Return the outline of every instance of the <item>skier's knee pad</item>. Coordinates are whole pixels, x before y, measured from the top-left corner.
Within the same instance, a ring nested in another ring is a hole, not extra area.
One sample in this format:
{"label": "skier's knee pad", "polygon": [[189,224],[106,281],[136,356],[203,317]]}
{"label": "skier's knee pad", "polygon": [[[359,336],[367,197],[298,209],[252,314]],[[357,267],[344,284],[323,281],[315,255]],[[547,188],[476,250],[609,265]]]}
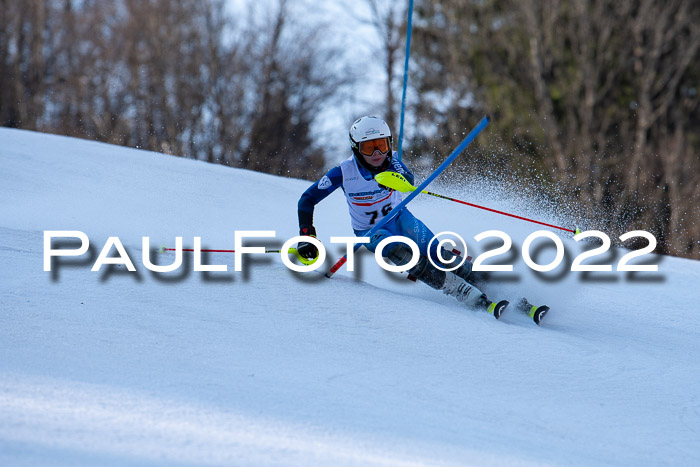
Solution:
{"label": "skier's knee pad", "polygon": [[[434,267],[430,262],[426,256],[421,255],[417,264],[410,269],[408,273],[435,289],[441,289],[445,283],[446,273]],[[394,246],[389,252],[387,257],[390,261],[399,266],[407,264],[411,261],[413,254],[411,248],[401,243]]]}
{"label": "skier's knee pad", "polygon": [[[455,264],[459,264],[463,259],[463,257],[451,250],[447,250],[443,248],[442,251],[442,257],[448,261],[444,262],[440,261],[441,265],[447,268],[453,267]],[[467,259],[465,259],[462,265],[458,268],[452,271],[455,275],[465,280],[469,279],[472,272],[472,266],[471,262]],[[451,260],[451,262],[446,262]]]}
{"label": "skier's knee pad", "polygon": [[[411,261],[413,254],[412,249],[406,245],[402,243],[397,243],[388,251],[387,258],[393,263],[398,266],[401,266],[407,264]],[[415,267],[411,269],[415,269]]]}

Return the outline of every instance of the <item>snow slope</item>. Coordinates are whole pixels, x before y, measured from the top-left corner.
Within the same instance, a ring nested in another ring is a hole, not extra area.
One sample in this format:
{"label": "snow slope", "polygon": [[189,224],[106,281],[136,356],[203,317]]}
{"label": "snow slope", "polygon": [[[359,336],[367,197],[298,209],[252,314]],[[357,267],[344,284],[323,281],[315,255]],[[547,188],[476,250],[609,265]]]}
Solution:
{"label": "snow slope", "polygon": [[[410,209],[436,231],[453,230],[467,238],[472,256],[485,249],[472,238],[485,230],[500,229],[513,237],[515,271],[494,285],[491,294],[514,300],[524,291],[535,302],[547,302],[554,309],[540,328],[511,309],[498,322],[485,313],[464,309],[450,297],[380,270],[371,254],[360,255],[357,274],[344,270],[329,281],[314,273],[292,274],[274,254],[246,261],[246,272],[234,272],[233,254],[210,254],[208,264],[227,264],[228,272],[193,272],[191,255],[180,270],[166,274],[150,273],[141,262],[141,237],[148,236],[156,247],[182,235],[188,248],[196,234],[208,248],[233,248],[234,230],[276,230],[276,239],[261,244],[278,246],[297,232],[296,202],[308,183],[109,145],[24,131],[0,129],[0,465],[568,465],[695,465],[700,457],[700,316],[698,309],[699,262],[674,258],[657,258],[659,273],[566,273],[565,265],[551,273],[537,276],[518,259],[521,242],[539,227],[436,199],[418,197]],[[60,258],[51,272],[43,272],[43,234],[45,230],[81,230],[89,236],[92,250],[81,258]],[[336,192],[317,208],[316,226],[326,245],[331,236],[352,235],[343,196]],[[134,274],[117,265],[89,271],[109,236],[119,236],[138,270]],[[506,211],[524,200],[437,185],[434,190]],[[521,214],[552,222],[566,222],[530,203]],[[568,264],[583,246],[565,238]],[[340,248],[329,245],[329,264],[340,256]],[[623,253],[613,251],[603,259],[613,264]],[[165,265],[175,257],[166,253],[158,260]],[[550,252],[545,248],[538,262],[547,263]]]}

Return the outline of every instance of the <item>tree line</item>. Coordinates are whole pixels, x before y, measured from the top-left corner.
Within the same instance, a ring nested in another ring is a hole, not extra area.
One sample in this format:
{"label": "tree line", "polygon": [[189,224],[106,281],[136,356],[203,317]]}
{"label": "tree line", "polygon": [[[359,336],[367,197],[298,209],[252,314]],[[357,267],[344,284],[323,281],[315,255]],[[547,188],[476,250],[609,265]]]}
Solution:
{"label": "tree line", "polygon": [[266,15],[256,14],[254,2],[248,11],[235,16],[227,12],[224,0],[0,0],[0,125],[81,137],[287,176],[313,177],[324,167],[323,148],[311,135],[320,107],[332,104],[339,91],[351,82],[350,75],[331,62],[339,50],[324,42],[322,26],[304,28],[294,25],[287,0],[268,1]]}
{"label": "tree line", "polygon": [[[697,258],[700,247],[700,27],[700,3],[693,0],[581,0],[415,0],[410,70],[405,151],[410,164],[434,166],[461,141],[464,135],[484,113],[494,117],[486,138],[479,138],[462,167],[462,173],[507,179],[527,192],[549,197],[562,206],[576,206],[583,218],[596,219],[594,227],[616,235],[634,229],[649,230],[659,239],[659,252]],[[364,79],[352,70],[370,71],[366,63],[379,60],[378,70],[386,79],[381,108],[397,135],[407,13],[403,2],[364,0],[379,38],[375,52],[362,66],[342,65],[342,51],[331,42],[325,25],[292,14],[288,0],[269,1],[263,16],[251,10],[235,16],[227,13],[225,0],[0,0],[0,125],[60,133],[287,176],[314,178],[324,169],[327,154],[313,130],[322,112],[346,98],[346,90]]]}
{"label": "tree line", "polygon": [[483,113],[494,116],[487,140],[481,139],[481,149],[466,164],[465,171],[509,179],[514,173],[521,188],[557,196],[561,205],[576,206],[597,223],[589,226],[616,235],[638,229],[651,231],[658,239],[661,253],[700,258],[700,4],[693,0],[624,0],[416,0],[412,58],[414,67],[410,76],[418,97],[412,107],[418,123],[411,138],[412,154],[447,153]]}

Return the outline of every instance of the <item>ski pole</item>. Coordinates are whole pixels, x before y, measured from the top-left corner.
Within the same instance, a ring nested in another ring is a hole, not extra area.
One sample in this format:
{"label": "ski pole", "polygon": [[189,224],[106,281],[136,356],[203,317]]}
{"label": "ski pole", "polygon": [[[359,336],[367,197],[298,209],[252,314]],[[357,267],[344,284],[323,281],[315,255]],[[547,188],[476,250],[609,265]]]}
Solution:
{"label": "ski pole", "polygon": [[[453,198],[424,190],[421,190],[420,192],[443,199],[507,216],[522,220],[562,230],[576,234],[580,233],[578,227],[574,230],[567,228],[554,225],[512,214],[486,207]],[[380,184],[398,191],[403,192],[413,191],[414,193],[420,189],[412,186],[402,175],[395,172],[383,172],[375,176],[375,180]]]}
{"label": "ski pole", "polygon": [[412,31],[412,23],[413,5],[414,1],[410,0],[409,5],[407,25],[407,34],[404,71],[402,98],[399,135],[398,148],[398,152],[397,157],[400,162],[402,158],[402,152],[403,136],[404,124],[405,106],[407,86],[411,39]]}
{"label": "ski pole", "polygon": [[[314,263],[317,259],[319,255],[312,259],[308,259],[304,257],[299,254],[296,248],[289,248],[288,254],[293,254],[302,264],[306,265],[310,265]],[[232,253],[235,253],[235,250],[217,249],[201,249],[200,252]],[[159,250],[160,254],[166,251],[175,251],[178,249],[162,246]],[[266,249],[263,253],[281,253],[281,249]],[[183,248],[182,251],[187,252],[193,252],[196,250],[192,249]]]}
{"label": "ski pole", "polygon": [[[454,151],[443,162],[416,190],[422,190],[447,168],[454,160],[478,135],[490,122],[490,118],[486,115],[470,132]],[[367,237],[371,237],[373,233],[382,227],[391,220],[414,198],[421,192],[419,191],[413,191],[400,203],[364,235]],[[331,278],[334,273],[344,265],[347,260],[347,254],[337,261],[325,275],[327,278]],[[355,244],[354,248],[355,252],[362,244]]]}

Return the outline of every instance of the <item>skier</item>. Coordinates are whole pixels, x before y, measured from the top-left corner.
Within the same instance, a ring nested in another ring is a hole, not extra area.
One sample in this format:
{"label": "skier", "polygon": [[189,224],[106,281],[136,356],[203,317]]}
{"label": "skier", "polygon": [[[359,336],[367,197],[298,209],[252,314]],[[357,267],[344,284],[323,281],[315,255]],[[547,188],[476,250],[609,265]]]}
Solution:
{"label": "skier", "polygon": [[[374,177],[383,171],[393,171],[402,175],[412,184],[415,178],[408,168],[392,152],[392,135],[388,124],[378,117],[364,116],[355,121],[350,128],[349,137],[353,155],[329,171],[302,194],[298,204],[300,235],[317,237],[313,223],[314,207],[339,187],[343,189],[347,201],[353,228],[356,235],[362,237],[378,222],[402,201],[402,194],[377,183]],[[412,215],[408,209],[404,208],[395,217],[372,235],[370,243],[364,244],[372,253],[383,239],[394,235],[408,237],[417,244],[421,255],[417,264],[409,270],[409,277],[422,281],[434,289],[440,290],[473,308],[485,308],[497,318],[509,303],[505,300],[494,304],[474,285],[476,274],[471,272],[471,263],[465,260],[461,266],[450,273],[439,269],[429,262],[428,255],[435,263],[448,267],[463,261],[458,252],[442,249],[443,262],[437,252],[437,241],[433,242],[429,251],[429,242],[435,236],[424,223]],[[384,248],[383,253],[393,264],[401,266],[409,263],[412,258],[412,249],[403,242],[393,242]],[[318,256],[318,250],[312,243],[301,241],[297,247],[298,253],[309,260]]]}

